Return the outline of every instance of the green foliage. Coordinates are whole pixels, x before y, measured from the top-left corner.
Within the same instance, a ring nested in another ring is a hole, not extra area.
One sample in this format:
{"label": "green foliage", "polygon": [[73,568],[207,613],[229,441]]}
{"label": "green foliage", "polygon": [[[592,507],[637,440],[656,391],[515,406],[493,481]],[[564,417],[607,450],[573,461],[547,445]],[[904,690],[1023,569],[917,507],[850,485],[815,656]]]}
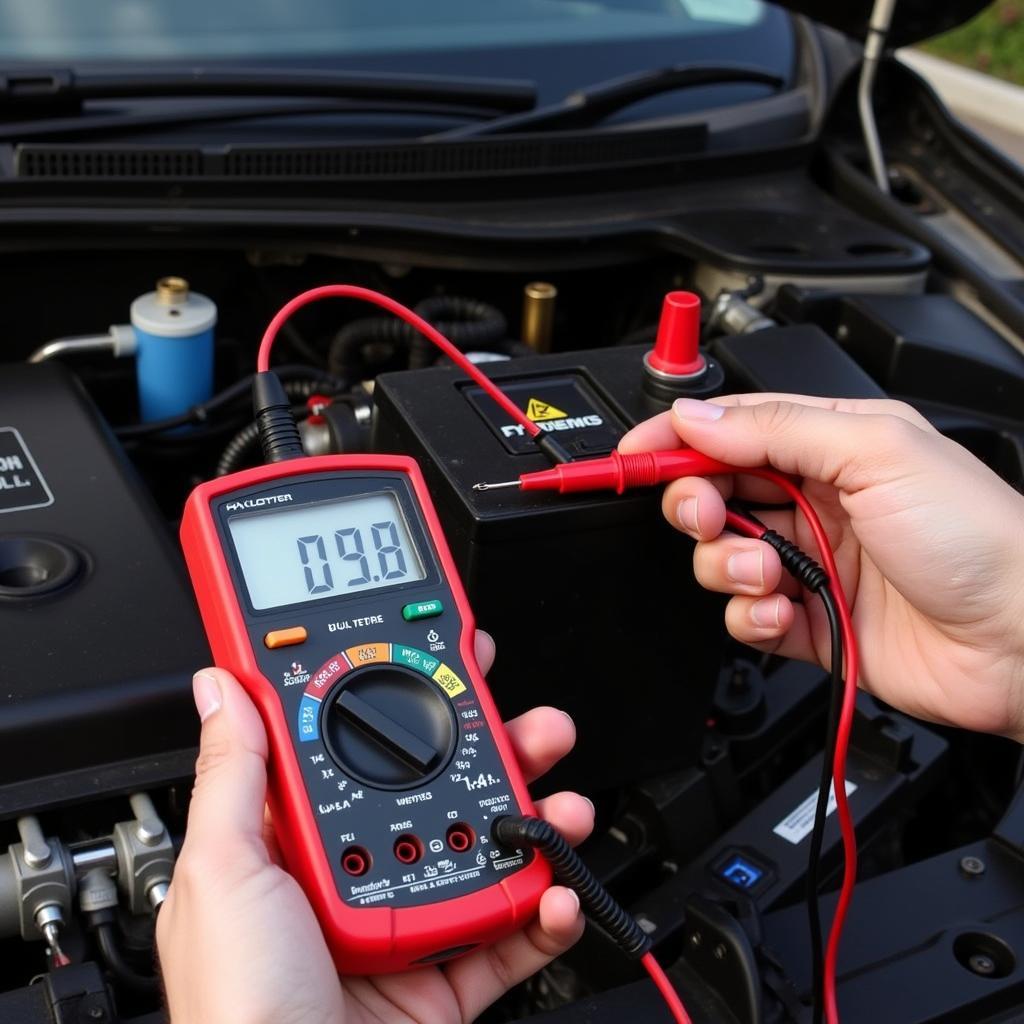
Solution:
{"label": "green foliage", "polygon": [[934,55],[1013,82],[1024,85],[1024,0],[998,0],[965,25],[923,44],[922,49]]}

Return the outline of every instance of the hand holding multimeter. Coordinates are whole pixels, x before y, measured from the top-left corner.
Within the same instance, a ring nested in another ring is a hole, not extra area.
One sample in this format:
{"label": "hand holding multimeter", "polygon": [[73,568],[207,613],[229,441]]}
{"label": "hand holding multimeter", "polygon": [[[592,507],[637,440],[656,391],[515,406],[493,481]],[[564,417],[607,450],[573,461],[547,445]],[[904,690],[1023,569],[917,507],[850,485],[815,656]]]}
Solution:
{"label": "hand holding multimeter", "polygon": [[[436,967],[366,979],[346,976],[339,985],[338,973],[305,893],[282,867],[274,831],[264,829],[266,736],[259,716],[244,690],[225,670],[201,671],[195,686],[203,722],[198,781],[171,897],[161,910],[157,924],[162,969],[172,1022],[179,1024],[218,1021],[246,1024],[251,1022],[409,1020],[404,1010],[414,1019],[460,1021],[473,1016],[503,991],[502,979],[495,977],[487,951],[467,955],[445,972]],[[495,947],[516,980],[534,973],[555,954],[572,945],[582,929],[577,902],[568,891],[555,886],[543,895],[537,920]],[[573,727],[561,713],[545,707],[508,723],[507,732],[528,780],[546,771],[573,743]],[[590,830],[591,810],[582,798],[564,794],[540,808],[574,843]],[[489,638],[478,633],[477,652],[480,669],[487,671],[494,654]],[[370,994],[375,1017],[365,1007]]]}
{"label": "hand holding multimeter", "polygon": [[[260,1020],[465,1019],[474,1017],[510,985],[527,977],[576,940],[582,928],[578,897],[550,883],[550,868],[530,847],[501,848],[491,840],[489,822],[532,809],[524,782],[543,773],[572,747],[572,722],[553,709],[537,709],[503,728],[482,680],[494,652],[478,635],[418,469],[410,459],[359,457],[290,461],[202,485],[191,496],[182,523],[183,544],[215,658],[241,678],[219,669],[198,674],[194,690],[204,725],[188,834],[157,928],[172,1019],[180,1021]],[[299,456],[297,441],[274,394],[257,400],[264,445],[271,461]],[[592,828],[592,807],[574,794],[562,794],[542,809],[571,841],[581,841]],[[233,980],[222,987],[196,984],[214,966]],[[372,980],[347,975],[343,990],[337,973],[401,971]],[[274,833],[269,841],[264,826],[264,798],[270,805]],[[460,957],[446,972],[431,965]]]}
{"label": "hand holding multimeter", "polygon": [[341,456],[287,461],[214,480],[195,489],[186,507],[181,530],[184,550],[216,662],[230,669],[248,690],[266,724],[272,764],[268,803],[285,862],[312,902],[340,971],[377,974],[443,961],[514,932],[533,916],[552,875],[545,860],[531,851],[499,849],[490,833],[496,817],[533,813],[523,777],[473,654],[473,619],[418,468],[410,459],[382,456]]}

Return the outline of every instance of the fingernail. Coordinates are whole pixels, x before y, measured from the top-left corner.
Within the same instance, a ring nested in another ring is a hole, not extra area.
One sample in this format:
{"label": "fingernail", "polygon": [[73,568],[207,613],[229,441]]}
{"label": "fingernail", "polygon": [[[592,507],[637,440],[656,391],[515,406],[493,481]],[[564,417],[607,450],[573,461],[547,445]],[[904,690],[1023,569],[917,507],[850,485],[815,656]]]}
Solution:
{"label": "fingernail", "polygon": [[695,495],[681,500],[677,508],[677,517],[683,529],[697,536],[701,535],[698,523],[698,499]]}
{"label": "fingernail", "polygon": [[751,607],[750,614],[753,621],[759,627],[778,628],[781,624],[780,610],[782,597],[772,597],[757,602]]}
{"label": "fingernail", "polygon": [[575,903],[576,907],[576,912],[578,915],[580,908],[580,902],[578,894],[572,889],[567,889],[567,891],[570,895]]}
{"label": "fingernail", "polygon": [[593,815],[596,817],[596,809],[593,801],[588,798],[584,796],[582,798],[588,803],[591,809]]}
{"label": "fingernail", "polygon": [[729,556],[726,567],[728,577],[732,582],[755,586],[764,586],[763,550],[760,546],[756,549],[743,551],[735,553]]}
{"label": "fingernail", "polygon": [[559,711],[575,730],[575,723],[571,715],[561,709],[555,709]]}
{"label": "fingernail", "polygon": [[219,683],[213,675],[200,671],[193,676],[193,692],[195,704],[201,721],[204,721],[221,707],[222,697]]}
{"label": "fingernail", "polygon": [[709,421],[719,420],[726,409],[722,406],[694,399],[680,398],[674,402],[672,408],[675,415],[682,419]]}

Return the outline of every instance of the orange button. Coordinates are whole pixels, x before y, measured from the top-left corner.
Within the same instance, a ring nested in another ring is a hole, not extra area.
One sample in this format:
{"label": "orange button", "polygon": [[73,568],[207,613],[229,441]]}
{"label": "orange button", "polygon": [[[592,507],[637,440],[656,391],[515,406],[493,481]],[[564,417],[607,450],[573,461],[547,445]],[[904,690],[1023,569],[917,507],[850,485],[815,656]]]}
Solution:
{"label": "orange button", "polygon": [[297,626],[268,632],[264,638],[265,647],[272,649],[299,644],[306,642],[308,634],[305,627]]}

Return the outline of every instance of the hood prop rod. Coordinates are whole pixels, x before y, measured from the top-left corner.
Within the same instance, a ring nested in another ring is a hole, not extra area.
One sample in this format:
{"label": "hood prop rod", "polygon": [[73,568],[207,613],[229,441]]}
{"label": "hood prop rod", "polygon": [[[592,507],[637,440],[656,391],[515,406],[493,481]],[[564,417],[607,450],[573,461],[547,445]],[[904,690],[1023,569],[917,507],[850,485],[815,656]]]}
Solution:
{"label": "hood prop rod", "polygon": [[892,21],[896,0],[875,0],[870,17],[865,43],[858,88],[858,109],[872,174],[879,189],[886,194],[890,193],[889,179],[878,131],[873,106],[873,92],[878,65],[883,54],[887,37]]}

